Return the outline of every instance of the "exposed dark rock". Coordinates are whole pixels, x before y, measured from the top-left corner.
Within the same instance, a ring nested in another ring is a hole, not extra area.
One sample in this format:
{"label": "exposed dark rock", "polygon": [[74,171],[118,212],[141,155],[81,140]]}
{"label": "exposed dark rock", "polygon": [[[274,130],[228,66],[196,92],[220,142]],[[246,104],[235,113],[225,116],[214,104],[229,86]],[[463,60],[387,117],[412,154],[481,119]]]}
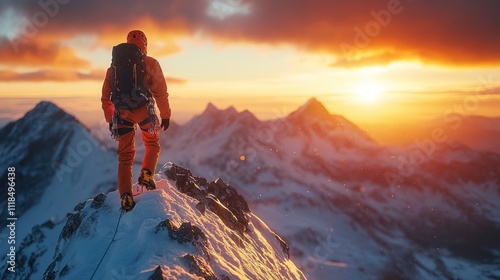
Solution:
{"label": "exposed dark rock", "polygon": [[70,269],[68,265],[65,265],[61,271],[60,270],[59,277],[63,277],[69,273]]}
{"label": "exposed dark rock", "polygon": [[189,222],[184,222],[174,234],[174,236],[176,236],[175,240],[182,244],[184,243],[191,242],[200,242],[204,244],[205,246],[207,243],[207,239],[205,235],[198,227],[194,226]]}
{"label": "exposed dark rock", "polygon": [[164,220],[164,221],[157,225],[155,233],[158,233],[162,229],[167,229],[169,237],[173,240],[175,240],[182,244],[190,242],[194,245],[199,245],[206,246],[208,241],[204,233],[198,227],[194,226],[189,222],[184,222],[180,227],[176,227],[169,219]]}
{"label": "exposed dark rock", "polygon": [[[247,203],[244,199],[237,191],[235,188],[225,183],[222,179],[218,178],[219,179],[214,180],[214,182],[208,182],[210,183],[209,187],[215,188],[214,189],[213,193],[220,199],[223,200],[232,200],[238,203],[235,204],[238,205],[240,209],[246,212],[250,212],[250,210]],[[209,192],[212,192],[210,189],[209,188]]]}
{"label": "exposed dark rock", "polygon": [[[41,246],[36,246],[38,250],[30,254],[29,258],[28,260],[26,255],[24,255],[24,250],[20,250],[19,255],[21,256],[19,259],[18,264],[20,268],[19,270],[21,270],[28,275],[37,271],[36,262],[37,261],[39,257],[43,256],[47,251],[47,249],[45,248],[38,248]],[[25,265],[26,263],[26,258],[27,260],[27,266]]]}
{"label": "exposed dark rock", "polygon": [[176,181],[176,186],[179,191],[192,197],[200,201],[202,201],[206,194],[196,183],[198,183],[189,170],[183,168],[176,165],[172,165],[172,167],[166,170],[166,176],[172,180]]}
{"label": "exposed dark rock", "polygon": [[[55,224],[50,220],[42,224],[34,226],[29,234],[25,236],[17,250],[16,259],[16,269],[15,274],[7,270],[7,269],[0,274],[0,279],[4,280],[17,279],[30,279],[34,273],[35,273],[40,269],[39,259],[50,250],[45,243],[46,239],[46,233],[55,227]],[[45,270],[45,267],[41,268]]]}
{"label": "exposed dark rock", "polygon": [[56,274],[53,270],[49,270],[51,271],[47,271],[43,276],[43,280],[55,280]]}
{"label": "exposed dark rock", "polygon": [[78,204],[74,207],[73,211],[74,210],[76,212],[80,211],[85,207],[86,203],[87,202],[82,202]]}
{"label": "exposed dark rock", "polygon": [[284,254],[286,255],[289,260],[290,258],[290,254],[289,250],[290,250],[288,245],[279,235],[275,234],[275,237],[278,241],[279,242]]}
{"label": "exposed dark rock", "polygon": [[98,213],[97,211],[92,213],[89,217],[83,220],[79,228],[79,234],[83,237],[90,237],[93,232],[95,232],[95,228],[97,227],[97,223],[99,216],[99,211]]}
{"label": "exposed dark rock", "polygon": [[43,280],[54,280],[56,277],[57,272],[55,271],[54,270],[57,264],[57,263],[61,261],[63,257],[62,254],[59,253],[57,256],[48,267],[43,276]]}
{"label": "exposed dark rock", "polygon": [[93,202],[92,200],[91,208],[98,209],[101,207],[104,202],[106,198],[106,195],[103,193],[99,193],[98,195],[94,197]]}
{"label": "exposed dark rock", "polygon": [[222,220],[225,225],[232,229],[237,231],[241,234],[246,230],[247,222],[246,224],[239,222],[235,215],[214,196],[210,194],[206,198],[204,202],[206,207],[211,211],[217,215]]}
{"label": "exposed dark rock", "polygon": [[206,207],[220,217],[226,225],[232,229],[242,233],[247,230],[249,220],[245,213],[250,211],[247,203],[234,187],[227,184],[220,179],[217,179],[212,182],[200,177],[194,177],[189,170],[174,164],[165,172],[168,178],[175,181],[178,190],[200,201],[196,206],[199,211],[203,214]]}
{"label": "exposed dark rock", "polygon": [[43,228],[47,228],[52,229],[56,226],[55,225],[51,220],[49,220],[47,221],[40,226]]}
{"label": "exposed dark rock", "polygon": [[79,227],[82,221],[82,218],[79,211],[75,213],[68,213],[67,216],[68,220],[61,233],[60,238],[67,239],[68,239],[75,234]]}
{"label": "exposed dark rock", "polygon": [[206,280],[219,280],[219,279],[214,273],[210,267],[204,260],[190,254],[187,254],[182,257],[184,261],[185,262],[189,272],[194,274],[205,279]]}
{"label": "exposed dark rock", "polygon": [[162,270],[160,266],[157,266],[153,273],[150,277],[149,280],[164,280],[163,274]]}
{"label": "exposed dark rock", "polygon": [[155,233],[165,229],[168,231],[168,235],[170,239],[175,240],[181,244],[190,243],[197,248],[210,260],[210,256],[207,249],[208,245],[208,241],[204,233],[198,227],[194,226],[189,222],[185,222],[179,227],[175,226],[168,218],[158,224],[156,228]]}
{"label": "exposed dark rock", "polygon": [[47,228],[51,229],[54,228],[55,224],[51,221],[50,220],[40,225],[37,225],[33,227],[31,233],[25,237],[21,245],[21,247],[27,247],[33,244],[34,243],[43,243],[45,236],[43,232],[43,228]]}
{"label": "exposed dark rock", "polygon": [[213,182],[209,182],[207,186],[207,191],[213,194],[233,213],[241,224],[248,226],[248,219],[244,212],[250,212],[247,202],[244,199],[237,191],[235,188],[227,184],[221,179],[217,179]]}
{"label": "exposed dark rock", "polygon": [[167,219],[159,223],[156,227],[155,233],[157,233],[161,230],[167,229],[168,233],[169,231],[169,236],[171,231],[172,232],[177,229],[170,221],[168,218]]}

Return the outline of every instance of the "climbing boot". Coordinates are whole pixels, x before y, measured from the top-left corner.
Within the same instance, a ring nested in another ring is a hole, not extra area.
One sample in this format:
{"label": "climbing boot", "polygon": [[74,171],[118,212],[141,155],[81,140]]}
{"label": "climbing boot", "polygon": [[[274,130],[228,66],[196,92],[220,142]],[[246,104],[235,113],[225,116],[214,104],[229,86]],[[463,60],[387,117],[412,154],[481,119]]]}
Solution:
{"label": "climbing boot", "polygon": [[132,194],[128,193],[124,193],[121,197],[121,206],[124,211],[127,212],[131,211],[134,208],[135,204]]}
{"label": "climbing boot", "polygon": [[156,189],[156,184],[152,172],[147,169],[142,169],[138,179],[138,183],[143,186],[148,190],[152,190]]}

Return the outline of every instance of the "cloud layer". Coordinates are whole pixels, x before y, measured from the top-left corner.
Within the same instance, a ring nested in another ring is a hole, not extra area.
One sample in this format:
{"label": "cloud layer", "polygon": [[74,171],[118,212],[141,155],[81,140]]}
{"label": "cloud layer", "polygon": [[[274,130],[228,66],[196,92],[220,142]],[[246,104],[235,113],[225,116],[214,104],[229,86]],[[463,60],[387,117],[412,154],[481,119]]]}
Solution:
{"label": "cloud layer", "polygon": [[354,0],[350,1],[334,0],[205,0],[105,1],[46,0],[38,1],[18,0],[14,1],[0,1],[0,11],[7,11],[16,15],[17,28],[7,31],[15,35],[0,34],[0,66],[72,68],[91,70],[89,59],[79,57],[75,51],[61,43],[82,34],[96,35],[102,45],[110,46],[124,40],[127,31],[133,28],[143,29],[151,40],[163,41],[169,44],[160,54],[169,54],[177,48],[171,46],[179,36],[203,35],[208,39],[230,43],[235,42],[276,45],[292,45],[301,50],[309,52],[319,52],[331,55],[333,67],[351,67],[386,64],[398,60],[419,60],[425,63],[450,65],[463,67],[500,66],[500,21],[498,17],[500,1],[494,0],[471,1],[467,0]]}

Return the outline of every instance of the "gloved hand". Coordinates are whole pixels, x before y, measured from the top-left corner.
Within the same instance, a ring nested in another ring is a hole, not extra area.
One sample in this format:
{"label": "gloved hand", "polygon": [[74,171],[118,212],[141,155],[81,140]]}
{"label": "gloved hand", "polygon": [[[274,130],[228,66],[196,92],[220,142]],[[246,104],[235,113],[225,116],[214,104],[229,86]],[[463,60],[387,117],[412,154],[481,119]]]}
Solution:
{"label": "gloved hand", "polygon": [[162,119],[160,127],[165,131],[169,128],[170,120],[168,119]]}

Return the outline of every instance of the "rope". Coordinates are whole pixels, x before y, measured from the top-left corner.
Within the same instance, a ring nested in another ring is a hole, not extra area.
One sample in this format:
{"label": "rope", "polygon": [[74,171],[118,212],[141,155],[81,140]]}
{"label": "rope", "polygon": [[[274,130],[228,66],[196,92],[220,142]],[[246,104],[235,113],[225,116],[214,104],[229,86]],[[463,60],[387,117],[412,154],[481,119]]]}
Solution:
{"label": "rope", "polygon": [[111,138],[116,141],[118,141],[119,138],[118,127],[119,110],[115,107],[114,112],[112,119],[111,134]]}
{"label": "rope", "polygon": [[134,85],[134,87],[137,87],[137,75],[136,71],[137,73],[136,69],[137,65],[135,62],[133,65],[133,72],[134,82],[135,80]]}
{"label": "rope", "polygon": [[104,253],[99,262],[90,279],[91,280],[92,280],[95,275],[95,274],[100,266],[103,260],[111,246],[112,242],[113,242],[117,232],[120,221],[122,217],[124,211],[120,211],[120,215],[114,232],[112,239]]}
{"label": "rope", "polygon": [[155,103],[153,97],[150,96],[149,99],[148,106],[147,104],[149,118],[150,124],[148,131],[150,133],[155,134],[159,134],[160,125],[159,120],[156,114],[155,107]]}

